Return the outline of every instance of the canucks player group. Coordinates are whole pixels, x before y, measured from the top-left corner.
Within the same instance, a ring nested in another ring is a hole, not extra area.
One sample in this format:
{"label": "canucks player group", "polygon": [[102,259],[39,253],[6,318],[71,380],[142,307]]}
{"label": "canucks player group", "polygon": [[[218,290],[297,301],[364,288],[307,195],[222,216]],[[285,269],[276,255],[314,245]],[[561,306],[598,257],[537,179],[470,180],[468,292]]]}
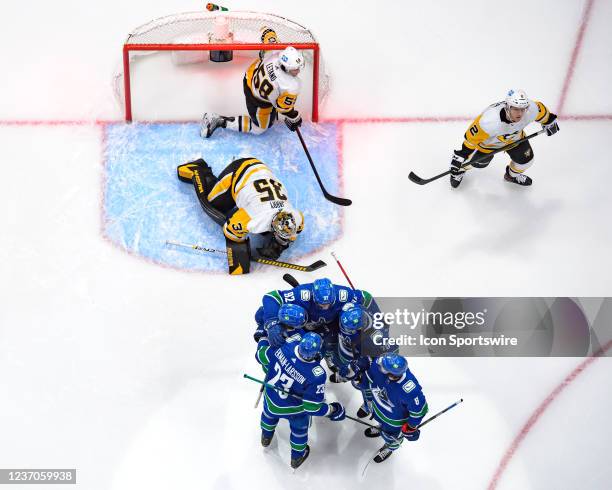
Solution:
{"label": "canucks player group", "polygon": [[286,418],[290,429],[291,466],[297,469],[309,456],[308,431],[311,417],[326,417],[333,421],[343,421],[346,417],[346,409],[340,402],[325,402],[327,374],[321,362],[324,358],[328,369],[332,374],[330,381],[338,383],[348,381],[362,394],[363,402],[357,413],[358,418],[372,417],[378,424],[365,430],[365,437],[381,437],[384,443],[375,456],[373,461],[381,463],[400,447],[403,440],[416,441],[420,435],[418,426],[428,410],[427,402],[418,381],[408,368],[407,361],[396,353],[387,352],[377,356],[367,356],[361,353],[362,339],[371,333],[372,326],[371,315],[376,306],[369,293],[334,284],[328,279],[324,278],[286,290],[275,290],[264,295],[261,306],[255,316],[257,327],[254,337],[257,344],[256,359],[261,365],[265,374],[263,405],[260,422],[262,446],[269,447],[279,421]]}

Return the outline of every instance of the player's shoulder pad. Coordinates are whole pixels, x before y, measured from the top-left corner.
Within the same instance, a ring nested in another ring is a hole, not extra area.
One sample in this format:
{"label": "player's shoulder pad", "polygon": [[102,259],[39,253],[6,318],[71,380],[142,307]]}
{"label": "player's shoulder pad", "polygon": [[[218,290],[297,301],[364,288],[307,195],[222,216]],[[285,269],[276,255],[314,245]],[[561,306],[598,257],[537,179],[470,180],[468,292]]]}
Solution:
{"label": "player's shoulder pad", "polygon": [[263,298],[264,299],[268,298],[276,302],[280,305],[282,305],[284,301],[283,300],[282,291],[278,290],[274,290],[265,294]]}
{"label": "player's shoulder pad", "polygon": [[301,82],[299,77],[295,77],[286,73],[279,67],[277,73],[278,79],[279,95],[288,94],[294,96],[299,95],[301,88]]}
{"label": "player's shoulder pad", "polygon": [[318,365],[313,368],[312,369],[312,373],[316,378],[320,378],[325,376],[325,370],[319,365]]}
{"label": "player's shoulder pad", "polygon": [[286,338],[285,342],[288,344],[291,344],[298,343],[301,341],[302,337],[301,333],[297,332]]}
{"label": "player's shoulder pad", "polygon": [[501,119],[500,112],[503,107],[503,103],[495,103],[486,108],[483,112],[474,122],[485,132],[490,135],[494,133],[498,127],[499,128],[502,122]]}
{"label": "player's shoulder pad", "polygon": [[311,284],[307,283],[305,284],[301,284],[297,286],[291,290],[294,296],[294,301],[298,301],[304,303],[310,302],[312,297],[312,293]]}
{"label": "player's shoulder pad", "polygon": [[337,300],[342,303],[345,303],[353,300],[354,296],[354,291],[352,288],[342,285],[335,285],[336,295]]}
{"label": "player's shoulder pad", "polygon": [[357,301],[364,309],[368,309],[372,304],[373,299],[372,294],[365,290],[355,290],[355,296]]}

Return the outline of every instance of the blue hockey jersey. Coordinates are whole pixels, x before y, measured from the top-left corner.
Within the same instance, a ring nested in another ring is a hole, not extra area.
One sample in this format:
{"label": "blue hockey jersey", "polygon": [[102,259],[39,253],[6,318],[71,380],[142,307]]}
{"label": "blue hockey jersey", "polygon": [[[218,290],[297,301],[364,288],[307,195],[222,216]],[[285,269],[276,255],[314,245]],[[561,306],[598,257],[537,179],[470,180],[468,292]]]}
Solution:
{"label": "blue hockey jersey", "polygon": [[378,362],[373,362],[364,374],[371,393],[374,416],[381,423],[399,430],[406,421],[412,427],[418,426],[428,411],[427,401],[416,378],[409,369],[398,381],[392,381],[381,371]]}
{"label": "blue hockey jersey", "polygon": [[327,309],[323,309],[316,305],[313,299],[312,283],[306,283],[288,290],[275,290],[268,293],[263,297],[262,302],[264,310],[264,323],[269,321],[278,317],[278,311],[281,305],[287,303],[297,304],[305,309],[308,315],[308,321],[310,325],[317,324],[328,324],[337,321],[338,316],[342,309],[347,303],[351,302],[362,305],[367,309],[372,302],[372,297],[368,292],[359,290],[354,290],[348,287],[340,285],[334,285],[336,295],[336,299],[333,305]]}
{"label": "blue hockey jersey", "polygon": [[268,344],[267,339],[262,338],[258,344],[256,359],[262,366],[266,374],[265,381],[269,384],[277,387],[290,394],[275,390],[267,386],[264,389],[264,402],[269,413],[282,417],[303,414],[315,416],[326,416],[329,411],[329,405],[324,401],[327,376],[319,361],[304,361],[297,356],[297,348],[302,337],[300,333],[290,336],[281,347],[274,349]]}

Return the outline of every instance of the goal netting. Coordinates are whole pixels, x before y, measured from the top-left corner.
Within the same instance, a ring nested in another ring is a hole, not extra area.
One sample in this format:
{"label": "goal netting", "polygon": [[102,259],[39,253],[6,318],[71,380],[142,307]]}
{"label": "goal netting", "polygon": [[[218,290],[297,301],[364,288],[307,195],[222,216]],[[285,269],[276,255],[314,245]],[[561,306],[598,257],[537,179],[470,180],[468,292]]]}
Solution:
{"label": "goal netting", "polygon": [[[229,87],[238,87],[236,97],[243,99],[241,88],[242,74],[250,62],[256,58],[259,50],[279,50],[291,45],[303,52],[307,67],[301,74],[303,88],[299,98],[300,109],[309,112],[313,121],[318,119],[319,105],[329,91],[329,78],[315,37],[309,29],[286,18],[271,14],[243,11],[203,11],[171,15],[154,20],[132,31],[123,46],[123,61],[113,80],[115,93],[125,112],[127,122],[141,115],[153,119],[162,112],[156,110],[155,105],[159,103],[182,105],[193,108],[193,114],[183,111],[176,119],[198,117],[203,111],[201,104],[218,102],[220,94],[227,95]],[[279,44],[261,44],[261,35],[264,28],[271,28],[276,31]],[[229,52],[230,61],[216,63],[210,60],[219,58],[219,53],[225,57]]]}

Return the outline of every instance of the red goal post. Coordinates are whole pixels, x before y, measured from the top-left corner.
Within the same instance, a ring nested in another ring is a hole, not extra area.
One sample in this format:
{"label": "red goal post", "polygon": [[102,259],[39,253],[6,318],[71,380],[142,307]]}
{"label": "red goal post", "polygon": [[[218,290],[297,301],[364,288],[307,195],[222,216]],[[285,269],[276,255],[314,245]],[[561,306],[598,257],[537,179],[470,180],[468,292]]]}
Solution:
{"label": "red goal post", "polygon": [[[123,47],[122,71],[115,75],[115,91],[119,101],[124,103],[125,121],[132,121],[132,99],[131,66],[136,55],[167,51],[177,52],[184,51],[242,51],[279,50],[292,46],[301,51],[307,63],[311,63],[312,73],[312,109],[311,118],[315,123],[319,119],[319,104],[327,94],[329,87],[329,78],[324,68],[319,45],[310,30],[288,19],[274,15],[254,12],[231,11],[211,12],[204,11],[172,15],[155,20],[136,29],[129,35]],[[262,44],[260,38],[263,27],[273,28],[277,33],[279,44]],[[228,39],[219,39],[215,27],[215,23],[227,23],[230,34]]]}

